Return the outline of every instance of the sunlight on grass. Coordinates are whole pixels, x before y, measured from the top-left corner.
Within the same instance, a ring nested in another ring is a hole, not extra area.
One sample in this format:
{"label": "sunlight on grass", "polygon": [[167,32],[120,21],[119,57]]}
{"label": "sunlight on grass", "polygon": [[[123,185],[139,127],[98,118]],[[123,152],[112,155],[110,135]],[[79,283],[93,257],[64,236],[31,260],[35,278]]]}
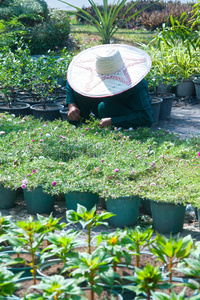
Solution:
{"label": "sunlight on grass", "polygon": [[[76,42],[78,46],[78,48],[82,50],[86,48],[101,44],[101,38],[96,28],[92,26],[75,23],[75,19],[71,19],[74,21],[71,24],[71,34]],[[113,36],[112,43],[123,43],[132,45],[145,44],[149,43],[153,38],[154,37],[154,33],[153,32],[140,29],[119,29],[117,33]]]}

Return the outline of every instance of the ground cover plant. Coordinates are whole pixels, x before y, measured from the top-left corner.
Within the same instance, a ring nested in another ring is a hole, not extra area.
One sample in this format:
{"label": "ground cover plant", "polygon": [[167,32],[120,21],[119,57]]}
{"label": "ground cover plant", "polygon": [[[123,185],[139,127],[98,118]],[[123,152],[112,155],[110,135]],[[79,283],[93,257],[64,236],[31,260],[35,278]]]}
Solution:
{"label": "ground cover plant", "polygon": [[177,203],[192,203],[198,207],[199,191],[198,179],[199,175],[199,138],[191,140],[181,140],[179,136],[161,129],[155,132],[147,128],[135,130],[120,130],[112,128],[102,129],[98,127],[98,121],[93,121],[77,128],[69,124],[65,121],[43,122],[39,120],[35,120],[30,116],[19,119],[7,114],[1,114],[1,132],[0,139],[1,147],[0,160],[1,184],[7,188],[14,189],[20,187],[30,189],[42,185],[47,192],[53,194],[67,193],[73,191],[88,191],[99,194],[103,198],[135,195],[161,201],[167,201]]}

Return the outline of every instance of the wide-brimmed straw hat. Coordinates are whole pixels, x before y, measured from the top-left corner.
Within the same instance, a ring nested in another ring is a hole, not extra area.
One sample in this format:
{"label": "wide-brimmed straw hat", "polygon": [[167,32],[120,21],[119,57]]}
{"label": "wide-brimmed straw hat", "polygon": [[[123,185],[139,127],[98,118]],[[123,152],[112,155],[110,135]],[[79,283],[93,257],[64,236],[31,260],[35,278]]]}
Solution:
{"label": "wide-brimmed straw hat", "polygon": [[115,95],[127,90],[139,83],[147,74],[150,70],[151,66],[151,58],[146,52],[136,47],[123,44],[107,44],[105,45],[95,46],[83,51],[76,56],[74,58],[70,64],[68,69],[67,78],[68,82],[73,89],[80,94],[85,96],[97,98]]}

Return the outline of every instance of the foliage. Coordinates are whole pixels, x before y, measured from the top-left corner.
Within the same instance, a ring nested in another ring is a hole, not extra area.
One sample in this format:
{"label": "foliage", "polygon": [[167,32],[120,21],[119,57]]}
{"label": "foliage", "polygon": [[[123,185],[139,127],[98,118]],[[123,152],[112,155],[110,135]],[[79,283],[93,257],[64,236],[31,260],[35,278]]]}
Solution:
{"label": "foliage", "polygon": [[145,248],[149,246],[152,242],[153,244],[153,240],[150,240],[152,236],[153,232],[153,228],[152,230],[150,227],[144,230],[141,227],[137,226],[133,229],[131,228],[127,228],[126,231],[127,239],[128,243],[127,248],[130,252],[132,255],[136,255],[136,267],[138,267],[139,269],[140,264],[140,260],[142,256],[142,251],[145,251]]}
{"label": "foliage", "polygon": [[101,232],[101,234],[96,237],[97,241],[97,247],[101,246],[102,247],[98,250],[107,253],[112,259],[112,263],[113,271],[117,273],[117,268],[123,256],[128,267],[128,264],[129,266],[131,260],[131,256],[129,252],[127,250],[127,246],[129,243],[125,237],[126,233],[122,230],[118,228],[113,232],[112,233],[106,232]]}
{"label": "foliage", "polygon": [[63,276],[59,275],[55,275],[48,278],[42,278],[42,280],[39,284],[35,285],[34,284],[34,289],[42,290],[43,291],[42,295],[38,294],[31,294],[25,295],[24,300],[29,300],[36,299],[43,300],[47,299],[51,299],[60,300],[58,299],[67,300],[78,300],[85,299],[82,295],[83,293],[80,287],[78,287],[75,280],[73,279],[65,279]]}
{"label": "foliage", "polygon": [[182,260],[188,257],[193,246],[193,241],[191,236],[189,235],[185,237],[181,237],[178,235],[174,238],[171,233],[169,238],[168,238],[157,233],[156,241],[156,245],[152,245],[150,249],[153,254],[156,255],[157,259],[161,261],[165,264],[166,268],[166,271],[169,272],[169,282],[172,283],[172,278],[173,274],[174,264],[176,264]]}
{"label": "foliage", "polygon": [[66,231],[60,232],[59,235],[55,233],[51,233],[47,238],[50,244],[49,246],[43,249],[41,259],[45,259],[53,257],[57,257],[61,259],[64,263],[65,264],[70,257],[70,252],[81,243],[75,240],[81,234],[77,231],[73,230],[68,230]]}
{"label": "foliage", "polygon": [[[156,30],[157,28],[161,28],[164,22],[167,26],[171,26],[171,21],[169,17],[171,15],[178,20],[182,20],[181,19],[182,14],[189,13],[192,9],[192,3],[182,3],[178,1],[176,2],[168,1],[170,2],[158,1],[160,2],[154,1],[132,1],[125,4],[121,10],[118,19],[126,10],[127,12],[125,16],[127,20],[133,14],[134,10],[138,11],[143,10],[140,14],[132,18],[127,22],[125,22],[122,26],[130,29],[139,28],[143,28],[152,30]],[[82,8],[89,14],[94,15],[94,10],[92,6],[86,8]],[[81,14],[79,10],[80,14],[77,18],[80,22],[85,23],[86,21]],[[97,7],[101,14],[103,13],[103,5],[97,6]],[[134,2],[135,6],[131,9],[130,8]],[[150,4],[153,3],[153,6],[147,6],[147,4]],[[123,18],[120,24],[125,20]],[[189,20],[185,23],[188,24]],[[196,20],[195,16],[194,17]]]}
{"label": "foliage", "polygon": [[164,276],[162,275],[162,271],[158,268],[160,267],[155,267],[147,263],[147,265],[142,269],[135,267],[135,271],[134,276],[130,277],[129,278],[136,284],[133,286],[127,286],[127,289],[129,289],[136,292],[137,295],[143,293],[147,294],[146,295],[145,299],[146,298],[149,300],[151,299],[151,292],[156,290],[157,289],[162,289],[169,288],[170,284],[166,282],[164,282]]}
{"label": "foliage", "polygon": [[114,215],[108,212],[102,212],[101,214],[97,214],[96,211],[96,206],[95,206],[89,211],[83,206],[79,204],[77,206],[77,212],[70,210],[66,212],[66,217],[68,222],[74,224],[78,222],[80,223],[83,229],[87,226],[88,242],[88,253],[91,253],[91,230],[96,227],[100,225],[107,225],[108,227],[108,223],[105,221],[112,216]]}
{"label": "foliage", "polygon": [[0,299],[4,300],[6,296],[12,296],[14,291],[18,288],[19,284],[20,283],[16,283],[16,281],[22,274],[23,273],[19,273],[15,275],[11,272],[7,270],[4,264],[0,264]]}
{"label": "foliage", "polygon": [[37,24],[33,27],[25,27],[24,30],[28,33],[24,37],[24,41],[30,45],[31,54],[43,54],[48,53],[49,50],[56,51],[61,49],[66,46],[67,41],[70,33],[70,25],[68,17],[65,12],[54,11],[49,14],[48,20],[42,23]]}
{"label": "foliage", "polygon": [[126,4],[127,0],[118,0],[116,4],[112,4],[109,8],[107,0],[103,0],[103,13],[101,13],[98,7],[93,0],[88,0],[93,9],[94,13],[89,13],[85,10],[77,7],[62,0],[58,0],[67,4],[71,7],[75,8],[77,10],[75,13],[78,17],[82,17],[91,24],[96,27],[102,39],[102,44],[110,44],[112,36],[116,33],[118,29],[128,22],[131,18],[135,17],[148,7],[155,3],[150,3],[148,6],[144,7],[139,10],[134,10],[134,13],[127,17],[127,13],[139,2],[139,0],[134,3],[124,11],[122,13],[122,10]]}
{"label": "foliage", "polygon": [[48,13],[48,9],[47,4],[44,0],[36,1],[38,0],[22,0],[24,1],[18,0],[8,0],[1,3],[0,4],[0,12],[1,18],[5,20],[9,20],[14,16],[18,17],[21,22],[25,24],[32,25],[35,23],[39,22],[43,18],[47,18]]}
{"label": "foliage", "polygon": [[90,300],[94,300],[94,292],[96,292],[99,296],[103,290],[103,287],[99,283],[105,282],[112,286],[114,278],[114,273],[109,263],[111,262],[112,258],[108,254],[101,250],[100,252],[98,248],[91,253],[84,252],[80,252],[75,256],[70,259],[65,265],[66,268],[73,268],[76,270],[72,271],[72,277],[87,282],[87,286],[91,289],[91,293]]}
{"label": "foliage", "polygon": [[16,223],[16,225],[18,229],[18,234],[16,239],[16,234],[11,235],[9,240],[10,240],[11,245],[12,244],[16,247],[23,247],[30,253],[31,257],[30,268],[31,266],[33,278],[33,283],[36,284],[36,272],[35,255],[43,241],[45,233],[45,228],[42,226],[44,225],[37,220],[35,222],[32,216],[31,216],[25,221],[21,220]]}

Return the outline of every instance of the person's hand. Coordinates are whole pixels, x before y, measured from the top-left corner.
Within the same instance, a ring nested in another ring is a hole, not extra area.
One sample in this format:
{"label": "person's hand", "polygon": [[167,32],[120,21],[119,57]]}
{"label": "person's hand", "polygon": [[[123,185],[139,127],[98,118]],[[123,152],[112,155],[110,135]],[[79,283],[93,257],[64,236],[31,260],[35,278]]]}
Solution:
{"label": "person's hand", "polygon": [[100,126],[102,128],[107,127],[111,125],[111,118],[102,118],[100,121],[99,127]]}
{"label": "person's hand", "polygon": [[69,109],[68,116],[69,120],[74,121],[79,121],[81,117],[80,115],[80,111],[76,105],[75,104],[71,104],[69,105]]}

